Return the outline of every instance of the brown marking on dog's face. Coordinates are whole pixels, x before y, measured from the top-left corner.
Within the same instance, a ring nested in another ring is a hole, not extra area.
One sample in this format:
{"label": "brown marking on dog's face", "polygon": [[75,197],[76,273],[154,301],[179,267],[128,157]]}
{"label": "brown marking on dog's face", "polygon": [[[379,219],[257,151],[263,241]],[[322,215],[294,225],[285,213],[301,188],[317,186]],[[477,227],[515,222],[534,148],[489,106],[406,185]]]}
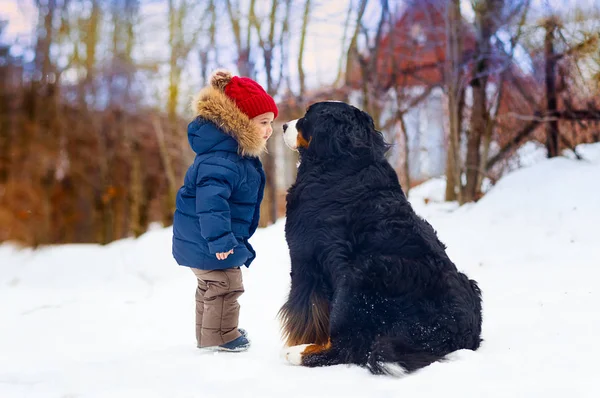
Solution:
{"label": "brown marking on dog's face", "polygon": [[297,133],[298,131],[296,143],[297,144],[297,148],[302,148],[307,149],[309,146],[312,139],[312,137],[310,137],[307,141],[302,132],[298,127],[297,129]]}

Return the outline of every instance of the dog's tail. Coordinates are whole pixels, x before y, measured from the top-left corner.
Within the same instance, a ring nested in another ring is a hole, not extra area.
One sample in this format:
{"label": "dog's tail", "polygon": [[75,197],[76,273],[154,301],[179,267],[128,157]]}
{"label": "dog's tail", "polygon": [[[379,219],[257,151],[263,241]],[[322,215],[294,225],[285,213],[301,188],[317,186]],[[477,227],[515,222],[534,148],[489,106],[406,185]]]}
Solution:
{"label": "dog's tail", "polygon": [[408,345],[400,338],[379,338],[373,345],[367,361],[367,367],[373,374],[399,376],[410,373],[436,362],[444,360],[445,355],[437,355],[422,351],[416,351]]}

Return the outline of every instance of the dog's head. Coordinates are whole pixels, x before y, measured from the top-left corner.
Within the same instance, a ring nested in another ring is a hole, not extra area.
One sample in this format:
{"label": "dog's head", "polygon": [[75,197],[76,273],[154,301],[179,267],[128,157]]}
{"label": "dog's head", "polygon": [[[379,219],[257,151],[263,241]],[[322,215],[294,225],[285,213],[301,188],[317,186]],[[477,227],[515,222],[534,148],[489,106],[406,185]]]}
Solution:
{"label": "dog's head", "polygon": [[372,118],[366,113],[351,105],[341,102],[319,102],[310,106],[302,118],[284,124],[284,140],[291,149],[298,150],[301,155],[310,154],[319,158],[333,158],[346,157],[355,159],[368,157],[376,159],[382,157],[389,147],[385,142],[382,133],[376,130]]}

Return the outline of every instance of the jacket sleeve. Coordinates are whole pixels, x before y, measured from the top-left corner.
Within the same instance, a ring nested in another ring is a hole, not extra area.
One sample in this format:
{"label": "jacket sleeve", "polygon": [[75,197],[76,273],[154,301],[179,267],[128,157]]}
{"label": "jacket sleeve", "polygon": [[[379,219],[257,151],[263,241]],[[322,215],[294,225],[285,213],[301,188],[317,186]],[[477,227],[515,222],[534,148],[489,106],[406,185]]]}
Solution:
{"label": "jacket sleeve", "polygon": [[199,165],[196,183],[196,213],[199,219],[202,237],[208,242],[210,254],[229,251],[239,244],[231,231],[231,214],[228,201],[237,182],[239,175],[236,164],[224,159],[216,158],[210,158]]}

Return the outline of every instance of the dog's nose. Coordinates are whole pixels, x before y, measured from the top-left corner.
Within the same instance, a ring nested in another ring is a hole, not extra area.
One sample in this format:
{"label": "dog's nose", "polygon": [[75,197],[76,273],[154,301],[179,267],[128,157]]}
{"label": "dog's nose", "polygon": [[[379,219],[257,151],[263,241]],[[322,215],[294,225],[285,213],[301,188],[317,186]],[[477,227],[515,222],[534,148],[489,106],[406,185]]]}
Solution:
{"label": "dog's nose", "polygon": [[287,130],[288,126],[287,122],[286,124],[285,122],[283,125],[283,131],[285,132]]}

